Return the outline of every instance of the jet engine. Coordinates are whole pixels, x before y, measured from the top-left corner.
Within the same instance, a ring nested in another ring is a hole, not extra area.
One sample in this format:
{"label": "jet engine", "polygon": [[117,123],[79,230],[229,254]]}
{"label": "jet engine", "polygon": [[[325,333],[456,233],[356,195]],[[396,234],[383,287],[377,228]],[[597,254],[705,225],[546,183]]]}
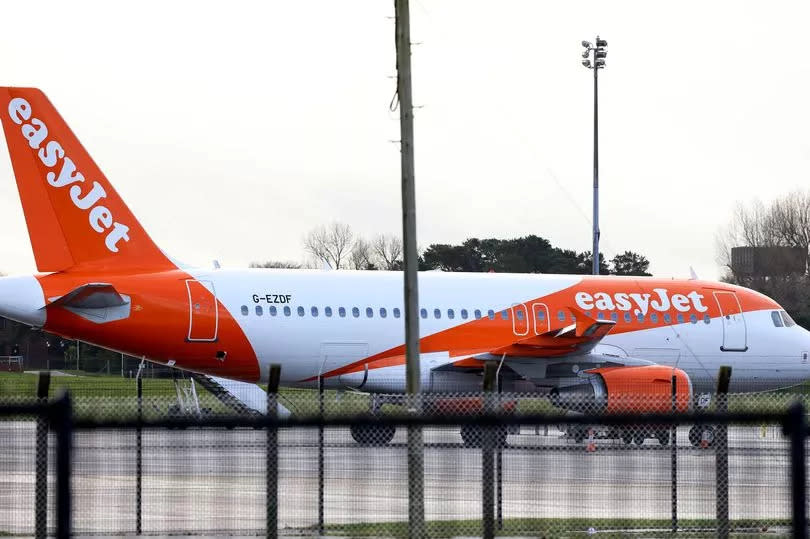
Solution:
{"label": "jet engine", "polygon": [[688,375],[681,369],[659,365],[624,367],[604,367],[586,371],[586,383],[551,389],[550,398],[553,405],[564,409],[588,413],[665,413],[671,411],[673,406],[672,391],[672,378],[675,377],[675,388],[676,392],[675,405],[677,411],[688,411],[691,402],[692,386]]}

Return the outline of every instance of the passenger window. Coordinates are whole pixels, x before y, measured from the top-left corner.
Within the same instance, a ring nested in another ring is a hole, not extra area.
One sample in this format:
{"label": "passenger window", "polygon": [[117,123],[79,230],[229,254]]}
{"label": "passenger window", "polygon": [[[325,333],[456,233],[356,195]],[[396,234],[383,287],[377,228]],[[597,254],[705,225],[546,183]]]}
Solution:
{"label": "passenger window", "polygon": [[380,307],[379,312],[381,318],[386,318],[387,316],[387,312],[385,308],[381,308]]}
{"label": "passenger window", "polygon": [[538,320],[542,322],[545,318],[545,312],[542,310],[538,310],[536,315]]}
{"label": "passenger window", "polygon": [[585,314],[588,318],[592,318],[593,316],[592,312],[591,311],[587,311]]}
{"label": "passenger window", "polygon": [[696,324],[697,322],[697,315],[693,313],[690,316],[690,321],[692,324]]}
{"label": "passenger window", "polygon": [[479,309],[475,309],[474,312],[474,318],[477,320],[481,319],[482,315],[480,310]]}
{"label": "passenger window", "polygon": [[326,317],[332,317],[333,312],[331,307],[328,306],[324,308],[324,313]]}
{"label": "passenger window", "polygon": [[711,317],[707,314],[705,314],[703,320],[705,324],[710,324],[711,320]]}
{"label": "passenger window", "polygon": [[558,319],[563,322],[565,321],[565,314],[563,310],[559,310],[558,313]]}
{"label": "passenger window", "polygon": [[316,317],[317,317],[319,313],[317,307],[313,306],[312,308],[311,306],[311,316]]}
{"label": "passenger window", "polygon": [[658,317],[657,313],[652,313],[650,316],[650,321],[653,323],[657,324],[658,322]]}
{"label": "passenger window", "polygon": [[454,319],[455,315],[454,314],[454,310],[452,309],[448,309],[448,311],[447,315],[449,319]]}
{"label": "passenger window", "polygon": [[671,317],[669,313],[665,313],[663,316],[664,322],[668,324],[671,323]]}
{"label": "passenger window", "polygon": [[466,309],[462,309],[460,312],[461,318],[466,320],[467,318],[468,320],[468,312]]}
{"label": "passenger window", "polygon": [[394,318],[400,318],[400,309],[398,308],[394,308],[393,310],[393,314]]}
{"label": "passenger window", "polygon": [[277,310],[276,306],[270,306],[268,309],[269,314],[274,317],[277,315]]}
{"label": "passenger window", "polygon": [[604,313],[600,311],[597,314],[597,319],[600,320],[604,319]]}
{"label": "passenger window", "polygon": [[615,311],[611,313],[611,320],[615,321],[614,322],[618,320],[618,313],[616,313]]}
{"label": "passenger window", "polygon": [[784,326],[780,313],[777,311],[772,311],[771,314],[772,320],[775,327],[782,327]]}
{"label": "passenger window", "polygon": [[284,315],[288,317],[291,316],[291,310],[289,306],[285,306],[283,309]]}
{"label": "passenger window", "polygon": [[495,318],[495,314],[494,310],[490,310],[492,309],[488,310],[487,315],[490,320],[494,320]]}
{"label": "passenger window", "polygon": [[353,307],[352,310],[352,315],[354,318],[358,318],[360,316],[360,312],[358,307]]}
{"label": "passenger window", "polygon": [[508,310],[502,310],[500,314],[502,319],[505,320],[509,320],[509,314]]}
{"label": "passenger window", "polygon": [[338,313],[341,318],[343,318],[346,316],[346,312],[345,308],[341,306],[341,307],[338,308]]}
{"label": "passenger window", "polygon": [[441,318],[441,310],[437,308],[435,309],[434,310],[434,318],[439,319]]}
{"label": "passenger window", "polygon": [[249,310],[247,306],[243,305],[241,308],[241,312],[243,316],[247,316],[249,312]]}
{"label": "passenger window", "polygon": [[631,322],[631,315],[629,312],[625,312],[624,315],[624,321],[628,323]]}
{"label": "passenger window", "polygon": [[366,310],[366,314],[367,318],[372,318],[373,316],[373,310],[371,307],[367,307]]}
{"label": "passenger window", "polygon": [[680,323],[684,323],[684,319],[683,314],[679,313],[678,315],[677,313],[677,322]]}
{"label": "passenger window", "polygon": [[523,310],[520,309],[515,312],[515,314],[517,319],[521,321],[524,320],[524,314]]}
{"label": "passenger window", "polygon": [[426,319],[427,317],[427,311],[425,308],[421,308],[420,311],[420,316],[422,319]]}
{"label": "passenger window", "polygon": [[258,316],[262,316],[263,314],[263,307],[260,305],[256,305],[255,310],[256,315]]}
{"label": "passenger window", "polygon": [[303,317],[305,314],[305,309],[301,306],[300,305],[297,309],[297,314],[298,312],[299,317]]}
{"label": "passenger window", "polygon": [[640,313],[637,316],[637,321],[640,323],[644,323],[645,319],[645,315]]}

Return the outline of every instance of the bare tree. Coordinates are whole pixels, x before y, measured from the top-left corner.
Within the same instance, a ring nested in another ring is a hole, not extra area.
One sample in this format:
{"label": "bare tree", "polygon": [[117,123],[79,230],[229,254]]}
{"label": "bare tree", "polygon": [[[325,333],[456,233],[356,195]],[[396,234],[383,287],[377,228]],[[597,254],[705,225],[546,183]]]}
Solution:
{"label": "bare tree", "polygon": [[400,258],[402,254],[402,240],[391,234],[379,234],[372,241],[372,248],[383,269],[388,270],[393,270],[398,269],[401,262]]}
{"label": "bare tree", "polygon": [[810,245],[810,192],[795,191],[786,196],[774,201],[770,208],[770,225],[773,230],[773,234],[781,246],[803,247],[806,251]]}
{"label": "bare tree", "polygon": [[[717,235],[716,241],[718,261],[729,270],[723,279],[728,282],[743,285],[768,295],[779,303],[803,326],[810,327],[810,277],[807,272],[807,255],[810,248],[810,191],[796,191],[777,199],[766,205],[757,200],[748,205],[738,204],[728,226]],[[760,247],[754,254],[753,264],[735,268],[730,257],[733,247]]]}
{"label": "bare tree", "polygon": [[368,270],[377,269],[373,259],[373,252],[371,244],[361,237],[357,237],[352,247],[349,259],[350,259],[350,268],[358,270]]}
{"label": "bare tree", "polygon": [[268,261],[264,262],[251,262],[249,265],[250,268],[268,268],[291,269],[300,269],[305,266],[303,264],[287,261]]}
{"label": "bare tree", "polygon": [[345,265],[347,256],[350,252],[354,236],[350,226],[342,223],[334,222],[327,226],[322,225],[310,231],[304,239],[304,246],[306,251],[333,269],[339,269]]}

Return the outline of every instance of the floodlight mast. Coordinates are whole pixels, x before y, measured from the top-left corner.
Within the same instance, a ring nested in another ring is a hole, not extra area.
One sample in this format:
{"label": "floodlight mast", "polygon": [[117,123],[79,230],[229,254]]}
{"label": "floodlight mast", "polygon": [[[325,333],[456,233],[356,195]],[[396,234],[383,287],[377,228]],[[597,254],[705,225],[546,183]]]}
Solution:
{"label": "floodlight mast", "polygon": [[598,172],[598,71],[605,68],[605,62],[607,54],[607,41],[602,39],[597,35],[594,46],[591,42],[585,41],[580,42],[584,48],[582,66],[593,70],[594,84],[594,130],[593,135],[594,139],[593,146],[593,238],[592,261],[592,273],[597,276],[600,272],[599,251],[600,230],[599,225],[599,206],[598,189],[599,185]]}

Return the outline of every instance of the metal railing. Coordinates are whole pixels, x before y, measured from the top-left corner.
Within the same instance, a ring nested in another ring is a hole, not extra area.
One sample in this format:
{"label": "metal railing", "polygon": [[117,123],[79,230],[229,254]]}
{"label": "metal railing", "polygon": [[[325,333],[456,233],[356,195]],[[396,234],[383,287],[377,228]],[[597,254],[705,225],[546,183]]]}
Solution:
{"label": "metal railing", "polygon": [[[460,449],[468,459],[471,451],[480,453],[480,506],[477,523],[467,525],[466,532],[492,538],[504,525],[503,515],[502,464],[498,466],[498,456],[517,454],[529,450],[521,446],[509,447],[502,443],[501,434],[520,426],[559,427],[561,432],[570,432],[571,441],[584,431],[592,438],[594,428],[613,429],[617,432],[661,432],[684,425],[711,425],[725,427],[779,425],[788,441],[791,511],[787,528],[793,537],[807,537],[806,502],[806,464],[805,441],[808,433],[804,407],[799,402],[785,410],[768,412],[720,411],[680,413],[635,413],[616,415],[589,413],[574,415],[559,413],[507,413],[494,407],[486,407],[477,413],[441,413],[438,407],[427,407],[419,417],[405,414],[323,416],[317,415],[279,419],[271,415],[248,417],[219,416],[170,418],[162,417],[77,417],[67,394],[49,403],[0,405],[0,417],[41,417],[55,436],[56,537],[67,537],[71,535],[72,480],[71,458],[74,438],[101,432],[106,441],[102,446],[113,445],[108,440],[129,433],[160,433],[159,447],[166,447],[167,437],[185,433],[184,443],[215,428],[234,433],[253,432],[228,429],[254,429],[267,432],[264,438],[252,436],[252,443],[264,444],[264,464],[265,534],[275,538],[284,522],[279,518],[280,502],[285,493],[280,491],[280,450],[291,445],[280,445],[280,436],[323,429],[333,433],[347,428],[380,435],[382,443],[390,430],[401,427],[442,430],[451,427],[478,431],[481,436],[477,449],[427,438],[426,446],[450,452],[451,459]],[[672,530],[684,533],[700,533],[725,537],[737,529],[728,514],[729,466],[714,467],[717,506],[714,521],[695,524],[678,523],[674,504]],[[380,526],[364,532],[363,528],[325,524],[322,520],[309,533],[339,534],[343,531],[352,535],[400,535],[404,530]],[[649,445],[643,441],[635,446],[612,445],[602,440],[604,449],[635,451],[645,455],[664,455],[677,446]],[[358,452],[361,459],[368,459],[385,444],[376,442],[372,435],[366,444],[346,446],[332,442],[341,451]],[[714,453],[716,463],[728,460],[728,445],[716,438],[703,455]],[[433,536],[436,522],[421,522],[419,536]],[[137,533],[141,533],[141,482],[139,478],[138,487]],[[386,450],[384,458],[403,458],[396,443]],[[588,454],[591,442],[584,446],[575,441],[569,447],[583,455]],[[143,473],[143,451],[138,449],[137,474]],[[37,514],[41,515],[47,496],[37,499]],[[317,499],[321,516],[324,502],[322,488]],[[556,447],[540,449],[540,455],[561,449]],[[719,428],[718,436],[728,436],[728,429]],[[570,523],[549,525],[574,527],[572,519]],[[113,529],[107,533],[123,533],[128,530]],[[104,466],[104,456],[94,466]],[[673,475],[673,488],[678,485],[677,477]],[[291,454],[288,450],[283,457],[289,461]],[[224,530],[206,530],[217,534]],[[566,531],[558,526],[556,533]],[[428,460],[429,467],[436,464]]]}
{"label": "metal railing", "polygon": [[20,355],[13,355],[11,356],[0,356],[0,371],[22,372],[23,370],[24,357]]}

